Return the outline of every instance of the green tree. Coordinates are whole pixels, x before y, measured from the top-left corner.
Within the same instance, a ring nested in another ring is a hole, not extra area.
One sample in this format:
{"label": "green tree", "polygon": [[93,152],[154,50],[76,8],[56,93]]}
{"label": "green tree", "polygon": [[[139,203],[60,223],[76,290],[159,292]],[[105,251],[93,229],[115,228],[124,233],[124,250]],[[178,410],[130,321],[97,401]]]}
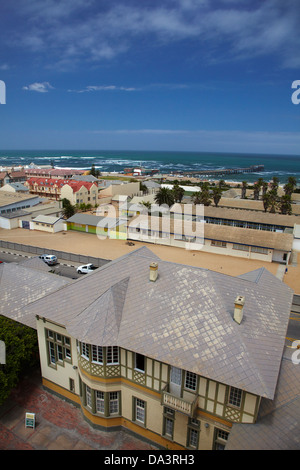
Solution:
{"label": "green tree", "polygon": [[68,219],[69,218],[73,216],[76,212],[76,207],[72,205],[70,201],[66,198],[64,198],[60,201],[62,201],[62,213],[64,217]]}
{"label": "green tree", "polygon": [[97,169],[96,169],[94,164],[93,163],[90,171],[90,175],[92,175],[97,178],[99,178],[100,174],[100,171]]}
{"label": "green tree", "polygon": [[164,187],[163,187],[159,189],[155,196],[155,200],[156,204],[161,205],[165,204],[169,206],[169,207],[173,205],[175,200],[174,199],[174,195],[172,190],[168,188]]}
{"label": "green tree", "polygon": [[247,183],[248,182],[244,181],[242,182],[241,197],[243,199],[247,198],[246,197]]}
{"label": "green tree", "polygon": [[288,194],[286,194],[282,196],[279,201],[279,207],[281,214],[286,214],[291,215],[292,213],[291,196]]}
{"label": "green tree", "polygon": [[0,340],[5,343],[6,351],[6,364],[0,364],[0,405],[4,402],[9,395],[11,391],[18,383],[21,373],[30,367],[38,364],[38,344],[36,331],[26,326],[0,315]]}
{"label": "green tree", "polygon": [[218,205],[221,199],[222,195],[222,190],[221,188],[216,186],[216,187],[213,188],[212,193],[213,200],[215,204],[216,207],[218,207]]}
{"label": "green tree", "polygon": [[173,193],[175,202],[181,203],[182,200],[185,193],[185,191],[177,182],[173,187]]}
{"label": "green tree", "polygon": [[196,204],[202,204],[205,206],[209,206],[211,203],[210,194],[208,189],[205,188],[198,192],[193,193],[192,198],[193,203]]}
{"label": "green tree", "polygon": [[264,197],[267,192],[268,188],[268,183],[264,181],[262,183],[262,197]]}
{"label": "green tree", "polygon": [[284,189],[285,195],[290,196],[291,196],[297,186],[297,182],[296,178],[292,177],[289,177],[287,182],[284,186]]}
{"label": "green tree", "polygon": [[253,187],[254,187],[254,200],[259,200],[260,187],[258,183],[255,183]]}
{"label": "green tree", "polygon": [[279,185],[279,178],[274,176],[271,181],[270,185],[271,189],[271,193],[272,191],[277,198],[278,189]]}
{"label": "green tree", "polygon": [[267,211],[270,206],[271,201],[270,200],[270,195],[267,191],[264,195],[263,193],[262,199],[265,213],[266,211],[267,213]]}
{"label": "green tree", "polygon": [[277,189],[275,186],[274,188],[270,190],[268,194],[269,194],[270,208],[270,212],[272,213],[276,213],[277,204],[278,200]]}

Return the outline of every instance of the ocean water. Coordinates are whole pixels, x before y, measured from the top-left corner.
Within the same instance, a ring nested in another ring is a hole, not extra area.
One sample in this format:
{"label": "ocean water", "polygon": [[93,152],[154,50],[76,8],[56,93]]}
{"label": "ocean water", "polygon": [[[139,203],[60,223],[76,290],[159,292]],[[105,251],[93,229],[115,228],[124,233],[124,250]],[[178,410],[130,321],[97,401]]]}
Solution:
{"label": "ocean water", "polygon": [[57,168],[67,168],[90,169],[93,164],[99,171],[122,172],[124,168],[141,166],[147,169],[158,169],[162,174],[174,171],[207,170],[215,169],[248,167],[254,165],[264,165],[264,172],[258,172],[224,176],[222,179],[237,181],[243,180],[254,183],[261,176],[265,181],[269,181],[276,175],[283,184],[289,176],[294,176],[300,185],[300,155],[270,155],[215,153],[193,152],[137,151],[112,151],[44,150],[1,150],[0,155],[0,166],[27,165],[32,162],[38,165],[48,165],[53,164]]}

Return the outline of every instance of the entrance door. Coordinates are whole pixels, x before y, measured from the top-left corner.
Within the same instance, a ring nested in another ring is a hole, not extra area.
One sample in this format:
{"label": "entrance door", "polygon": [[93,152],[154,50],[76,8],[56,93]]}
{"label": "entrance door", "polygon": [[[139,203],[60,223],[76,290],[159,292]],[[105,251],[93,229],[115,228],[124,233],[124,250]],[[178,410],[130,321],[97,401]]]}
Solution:
{"label": "entrance door", "polygon": [[182,370],[178,368],[172,366],[171,368],[170,379],[170,393],[177,396],[178,397],[180,397],[181,393],[182,374]]}

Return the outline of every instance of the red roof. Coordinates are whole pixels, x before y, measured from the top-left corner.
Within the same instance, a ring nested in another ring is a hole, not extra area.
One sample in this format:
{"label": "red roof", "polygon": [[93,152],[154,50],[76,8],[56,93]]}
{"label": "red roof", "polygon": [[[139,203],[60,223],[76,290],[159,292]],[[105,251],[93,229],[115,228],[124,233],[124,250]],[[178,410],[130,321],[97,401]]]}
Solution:
{"label": "red roof", "polygon": [[68,184],[73,190],[73,192],[78,192],[82,187],[83,186],[88,190],[90,190],[92,186],[96,186],[95,183],[91,182],[79,181],[74,180],[70,180],[65,184]]}

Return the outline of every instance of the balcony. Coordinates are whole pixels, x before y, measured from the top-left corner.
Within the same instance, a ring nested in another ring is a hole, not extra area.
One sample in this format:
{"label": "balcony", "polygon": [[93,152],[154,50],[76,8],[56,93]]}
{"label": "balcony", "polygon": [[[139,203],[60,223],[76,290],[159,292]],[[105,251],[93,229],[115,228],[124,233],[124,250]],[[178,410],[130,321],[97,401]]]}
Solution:
{"label": "balcony", "polygon": [[181,398],[169,392],[169,386],[167,383],[166,386],[162,389],[161,394],[161,404],[170,408],[174,410],[182,413],[192,418],[197,407],[198,397],[197,395],[193,400],[193,401]]}

